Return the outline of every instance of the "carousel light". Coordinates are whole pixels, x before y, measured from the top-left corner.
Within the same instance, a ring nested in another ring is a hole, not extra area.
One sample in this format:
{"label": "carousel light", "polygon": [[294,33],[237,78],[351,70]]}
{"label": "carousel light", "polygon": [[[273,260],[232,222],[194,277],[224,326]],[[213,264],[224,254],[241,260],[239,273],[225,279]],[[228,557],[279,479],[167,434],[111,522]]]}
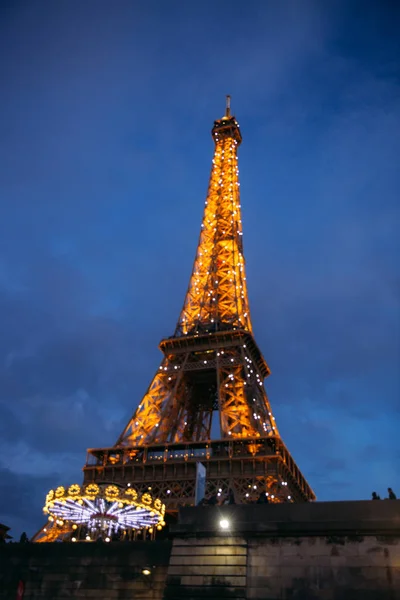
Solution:
{"label": "carousel light", "polygon": [[90,484],[81,488],[78,494],[75,487],[62,491],[59,487],[57,496],[49,493],[43,510],[59,525],[68,524],[74,531],[82,524],[88,532],[85,540],[89,541],[101,535],[105,535],[109,538],[113,534],[121,530],[131,530],[146,529],[151,532],[154,526],[162,525],[165,508],[160,499],[155,499],[147,492],[141,495],[129,485],[125,487],[113,485],[98,486],[97,484]]}

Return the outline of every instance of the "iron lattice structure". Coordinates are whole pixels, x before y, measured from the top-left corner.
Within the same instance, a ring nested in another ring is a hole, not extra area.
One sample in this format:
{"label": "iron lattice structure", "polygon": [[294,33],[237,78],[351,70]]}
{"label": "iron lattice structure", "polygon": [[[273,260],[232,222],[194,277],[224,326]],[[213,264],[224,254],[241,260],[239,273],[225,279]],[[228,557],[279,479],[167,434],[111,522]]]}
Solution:
{"label": "iron lattice structure", "polygon": [[[161,341],[159,347],[164,355],[160,366],[132,417],[113,448],[90,449],[84,472],[85,482],[131,482],[140,492],[150,489],[165,502],[170,512],[182,505],[194,503],[196,463],[201,461],[207,468],[206,496],[227,493],[229,488],[234,490],[237,503],[253,500],[263,491],[267,491],[273,501],[305,501],[316,498],[281,440],[263,383],[270,371],[253,337],[248,298],[243,247],[239,177],[237,151],[242,139],[238,122],[230,113],[229,96],[225,116],[215,122],[212,131],[215,149],[198,246],[189,285],[174,335]],[[216,429],[220,432],[212,439]]]}

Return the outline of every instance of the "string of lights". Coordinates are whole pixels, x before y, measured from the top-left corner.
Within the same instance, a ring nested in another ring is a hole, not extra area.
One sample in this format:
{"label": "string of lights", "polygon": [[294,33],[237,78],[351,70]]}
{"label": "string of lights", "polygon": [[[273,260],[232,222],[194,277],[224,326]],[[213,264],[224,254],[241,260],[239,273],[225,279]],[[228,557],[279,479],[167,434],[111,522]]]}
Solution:
{"label": "string of lights", "polygon": [[89,484],[83,487],[73,483],[68,489],[61,486],[54,490],[50,490],[46,497],[46,501],[43,510],[48,516],[49,525],[55,527],[69,524],[72,532],[80,526],[85,526],[90,539],[95,539],[102,535],[109,537],[121,531],[138,530],[146,529],[152,532],[153,528],[161,529],[165,524],[164,518],[165,506],[159,499],[155,499],[147,492],[141,495],[133,488],[129,486],[105,485]]}

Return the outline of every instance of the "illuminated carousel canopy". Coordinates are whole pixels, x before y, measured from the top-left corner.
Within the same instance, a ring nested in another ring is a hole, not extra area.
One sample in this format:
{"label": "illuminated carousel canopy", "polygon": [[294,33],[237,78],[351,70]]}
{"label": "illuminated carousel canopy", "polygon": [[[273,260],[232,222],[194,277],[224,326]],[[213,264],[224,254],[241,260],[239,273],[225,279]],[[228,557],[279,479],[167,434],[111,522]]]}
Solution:
{"label": "illuminated carousel canopy", "polygon": [[[70,485],[67,489],[62,486],[48,492],[43,510],[48,516],[50,528],[56,529],[61,528],[72,533],[77,530],[84,531],[86,535],[85,539],[91,540],[106,536],[107,542],[111,536],[133,531],[152,532],[154,528],[161,529],[165,524],[164,520],[165,506],[159,499],[154,499],[148,492],[140,495],[135,489],[129,486],[107,485],[109,484],[100,485],[92,483],[82,486],[76,484]],[[76,541],[77,537],[71,537],[72,541]]]}

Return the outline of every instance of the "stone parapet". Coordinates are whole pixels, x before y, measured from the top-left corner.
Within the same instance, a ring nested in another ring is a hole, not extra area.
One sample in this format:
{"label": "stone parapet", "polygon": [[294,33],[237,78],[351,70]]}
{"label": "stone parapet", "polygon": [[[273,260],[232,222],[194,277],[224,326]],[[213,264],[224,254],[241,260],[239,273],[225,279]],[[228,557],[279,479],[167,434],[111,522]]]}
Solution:
{"label": "stone parapet", "polygon": [[[168,600],[183,598],[187,600],[216,600],[220,598],[232,598],[254,600],[400,600],[400,501],[335,502],[298,504],[252,505],[188,508],[181,509],[178,523],[173,529],[174,539],[164,598]],[[220,523],[224,519],[230,525],[222,530]]]}
{"label": "stone parapet", "polygon": [[172,531],[174,535],[209,534],[222,533],[218,523],[222,519],[230,520],[230,528],[227,534],[239,533],[248,533],[252,535],[272,536],[315,535],[360,535],[375,534],[380,535],[396,533],[400,535],[400,501],[383,500],[383,501],[322,502],[280,504],[225,505],[218,507],[209,506],[199,507],[185,507],[180,510],[178,524],[174,525]]}

